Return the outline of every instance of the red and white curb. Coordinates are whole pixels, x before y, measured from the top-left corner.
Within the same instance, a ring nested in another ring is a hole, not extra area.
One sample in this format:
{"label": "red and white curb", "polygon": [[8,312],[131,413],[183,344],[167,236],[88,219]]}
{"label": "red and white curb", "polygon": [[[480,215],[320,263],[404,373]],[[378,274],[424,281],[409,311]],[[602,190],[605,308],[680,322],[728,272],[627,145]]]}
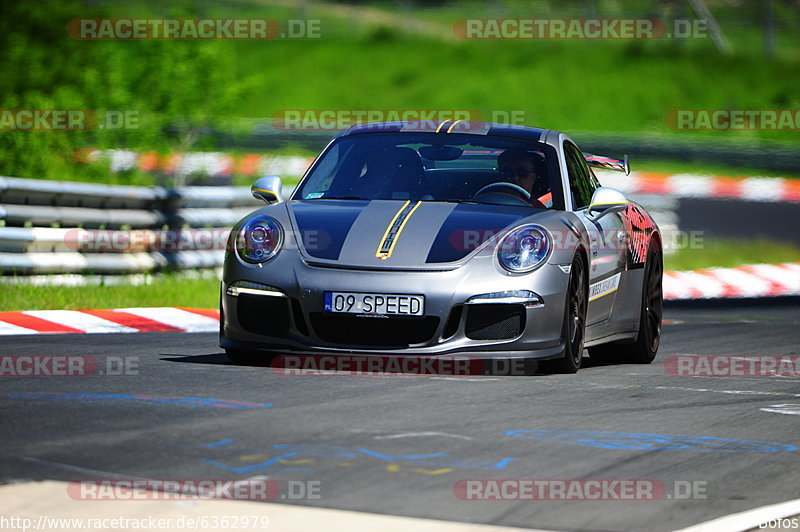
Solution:
{"label": "red and white curb", "polygon": [[785,263],[781,264],[765,264],[747,265],[728,268],[713,268],[690,271],[665,271],[663,281],[664,299],[669,300],[681,300],[731,298],[757,298],[790,295],[800,295],[800,263]]}
{"label": "red and white curb", "polygon": [[112,172],[128,171],[135,168],[147,172],[162,172],[170,175],[177,174],[189,175],[195,173],[201,173],[211,176],[228,176],[236,174],[252,176],[273,174],[287,176],[302,176],[315,157],[259,154],[246,154],[238,158],[221,152],[200,152],[174,153],[162,156],[155,152],[140,153],[127,150],[99,150],[92,147],[76,152],[76,160],[86,163],[106,159]]}
{"label": "red and white curb", "polygon": [[0,312],[0,335],[12,335],[62,333],[126,333],[149,332],[217,332],[219,328],[219,312],[214,309],[208,309],[181,307],[152,307],[148,308],[128,308],[108,310],[53,310]]}
{"label": "red and white curb", "polygon": [[674,175],[648,172],[633,172],[627,176],[604,171],[601,176],[602,185],[615,188],[628,195],[656,195],[674,198],[700,198],[733,199],[761,202],[800,202],[800,180],[765,177],[732,177],[679,174]]}
{"label": "red and white curb", "polygon": [[[688,174],[670,174],[650,172],[633,172],[628,176],[613,172],[600,171],[602,185],[616,188],[628,195],[658,195],[673,198],[725,198],[764,202],[800,202],[800,180],[765,177],[734,177]],[[188,174],[199,172],[212,176],[224,176],[236,174],[250,176],[274,174],[297,177],[302,176],[314,158],[298,156],[255,154],[248,154],[238,157],[218,152],[200,152],[178,153],[161,156],[154,152],[141,153],[125,150],[102,150],[87,148],[76,153],[76,159],[82,162],[91,162],[103,159],[108,160],[112,172],[126,171],[135,168],[148,172],[158,171],[168,174]]]}
{"label": "red and white curb", "polygon": [[[41,310],[0,312],[0,335],[11,335],[57,333],[125,333],[148,332],[217,332],[219,328],[219,312],[214,309],[179,307],[145,307],[104,310]],[[664,273],[663,287],[665,300],[681,300],[731,298],[754,298],[793,295],[800,295],[800,263],[746,265],[730,268],[714,268],[691,271],[668,271]]]}

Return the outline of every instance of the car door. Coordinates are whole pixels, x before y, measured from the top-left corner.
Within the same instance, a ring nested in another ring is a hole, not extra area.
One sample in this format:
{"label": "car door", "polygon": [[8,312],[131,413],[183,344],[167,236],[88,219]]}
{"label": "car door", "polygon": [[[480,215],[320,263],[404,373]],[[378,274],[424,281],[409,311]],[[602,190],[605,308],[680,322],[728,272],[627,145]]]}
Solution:
{"label": "car door", "polygon": [[589,219],[586,214],[594,192],[600,185],[588,167],[580,150],[571,142],[565,141],[563,146],[568,174],[572,210],[577,213],[588,233],[591,247],[589,251],[589,302],[587,310],[587,326],[609,318],[624,267],[624,226],[620,215],[616,213],[609,214],[594,222]]}

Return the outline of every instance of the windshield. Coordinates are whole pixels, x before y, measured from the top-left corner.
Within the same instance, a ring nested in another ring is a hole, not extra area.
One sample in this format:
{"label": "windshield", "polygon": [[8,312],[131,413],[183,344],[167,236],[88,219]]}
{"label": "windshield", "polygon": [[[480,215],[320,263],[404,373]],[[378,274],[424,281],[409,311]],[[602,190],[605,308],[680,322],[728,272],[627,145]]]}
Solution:
{"label": "windshield", "polygon": [[380,133],[345,136],[331,144],[295,193],[294,199],[314,200],[335,199],[395,200],[467,202],[563,209],[557,155],[553,146],[540,142],[488,136],[424,133]]}

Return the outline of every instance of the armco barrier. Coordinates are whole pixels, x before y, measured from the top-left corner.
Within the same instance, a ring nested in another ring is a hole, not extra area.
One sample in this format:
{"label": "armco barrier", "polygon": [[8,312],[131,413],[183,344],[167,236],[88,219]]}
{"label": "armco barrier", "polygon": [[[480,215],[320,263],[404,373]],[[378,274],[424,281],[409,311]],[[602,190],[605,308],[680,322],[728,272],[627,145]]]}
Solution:
{"label": "armco barrier", "polygon": [[[131,249],[81,251],[67,245],[68,235],[77,228],[92,229],[170,230],[176,232],[191,228],[209,228],[216,233],[225,232],[238,220],[263,204],[251,196],[248,187],[189,187],[173,190],[157,187],[138,187],[0,177],[0,272],[20,275],[92,273],[102,274],[140,273],[170,269],[188,269],[218,267],[224,260],[224,250],[220,245],[212,249],[195,250]],[[649,208],[665,234],[674,234],[677,228],[674,200],[659,196],[642,196],[634,198]],[[286,197],[292,193],[287,186]],[[72,242],[78,238],[72,233]]]}
{"label": "armco barrier", "polygon": [[89,272],[118,273],[145,272],[167,268],[186,269],[208,268],[221,266],[225,250],[204,250],[202,251],[109,253],[50,252],[14,253],[0,253],[0,264],[4,270],[19,273],[72,273]]}
{"label": "armco barrier", "polygon": [[106,209],[71,207],[50,207],[39,205],[16,205],[0,204],[0,219],[5,220],[7,225],[61,226],[118,228],[122,227],[139,228],[148,228],[166,226],[179,227],[183,225],[195,227],[226,226],[230,225],[257,207],[219,208],[196,208],[169,210]]}
{"label": "armco barrier", "polygon": [[0,177],[0,203],[80,207],[92,207],[106,209],[120,208],[125,209],[170,209],[200,207],[230,207],[259,205],[259,201],[252,197],[247,187],[190,187],[174,190],[157,187],[149,187],[106,185],[88,183]]}
{"label": "armco barrier", "polygon": [[[219,245],[213,249],[168,251],[162,250],[77,251],[66,245],[67,232],[74,228],[95,229],[169,230],[178,232],[191,228],[205,228],[220,232],[228,231],[232,224],[263,204],[252,197],[247,187],[189,187],[173,190],[156,187],[136,187],[0,177],[0,272],[27,275],[42,273],[72,274],[77,273],[114,274],[148,272],[172,268],[183,269],[218,267],[223,263],[224,251]],[[644,205],[657,221],[665,238],[665,253],[675,250],[674,239],[686,232],[696,232],[705,236],[730,236],[721,229],[735,226],[735,237],[752,238],[763,236],[758,230],[776,236],[776,224],[764,212],[758,216],[735,216],[756,208],[765,209],[789,220],[795,218],[800,207],[800,191],[795,181],[772,178],[704,178],[697,176],[670,176],[640,173],[624,176],[609,172],[598,172],[602,184],[620,189],[632,199]],[[712,214],[723,207],[736,211],[718,216]],[[686,205],[706,202],[687,213]],[[283,194],[288,197],[292,191],[287,187]],[[730,220],[739,220],[742,227],[736,226]],[[792,241],[791,234],[783,238]]]}
{"label": "armco barrier", "polygon": [[220,247],[198,250],[131,249],[82,251],[68,245],[70,230],[74,242],[76,229],[104,229],[167,230],[179,234],[189,228],[208,228],[216,233],[227,232],[233,223],[264,204],[251,196],[248,187],[189,187],[173,190],[156,187],[138,187],[0,177],[0,271],[22,275],[41,273],[107,273],[112,274],[146,272],[168,269],[190,269],[219,267],[222,263],[225,251]]}

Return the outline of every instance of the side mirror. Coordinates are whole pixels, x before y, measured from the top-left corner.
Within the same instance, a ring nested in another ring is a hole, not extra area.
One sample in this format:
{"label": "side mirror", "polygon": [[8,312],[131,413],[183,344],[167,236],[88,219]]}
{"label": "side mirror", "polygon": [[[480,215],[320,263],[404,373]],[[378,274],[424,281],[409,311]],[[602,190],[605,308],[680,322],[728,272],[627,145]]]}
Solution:
{"label": "side mirror", "polygon": [[282,183],[280,177],[273,175],[272,175],[259,178],[251,187],[251,193],[255,198],[263,200],[268,204],[283,202],[282,193]]}
{"label": "side mirror", "polygon": [[627,209],[629,201],[621,191],[608,187],[599,187],[594,193],[590,204],[584,213],[590,221],[595,222],[608,214],[623,211]]}

